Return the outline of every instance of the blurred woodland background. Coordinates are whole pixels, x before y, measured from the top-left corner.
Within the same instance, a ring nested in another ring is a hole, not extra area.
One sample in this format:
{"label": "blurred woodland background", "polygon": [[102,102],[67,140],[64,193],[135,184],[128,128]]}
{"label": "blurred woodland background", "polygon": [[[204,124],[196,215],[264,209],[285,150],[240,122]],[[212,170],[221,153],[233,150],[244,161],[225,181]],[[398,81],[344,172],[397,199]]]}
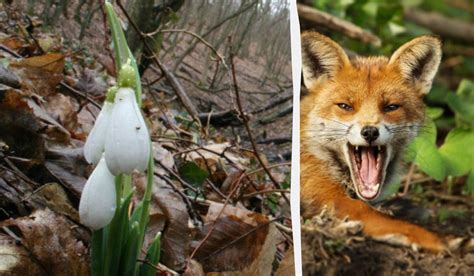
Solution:
{"label": "blurred woodland background", "polygon": [[474,2],[469,0],[412,0],[390,1],[364,0],[343,0],[331,1],[319,0],[315,1],[298,1],[298,11],[302,30],[313,29],[329,36],[341,45],[351,55],[390,55],[401,45],[417,36],[431,34],[439,36],[443,42],[443,58],[431,91],[425,100],[428,106],[426,124],[420,135],[410,146],[405,157],[406,171],[400,183],[393,183],[387,193],[392,196],[378,205],[396,216],[424,226],[447,237],[459,237],[456,253],[447,258],[421,253],[415,253],[410,249],[398,248],[367,240],[362,243],[353,243],[354,239],[361,238],[357,231],[348,227],[344,233],[332,231],[344,222],[330,220],[324,214],[303,226],[303,254],[306,273],[346,274],[350,272],[360,274],[387,273],[391,275],[410,273],[444,275],[452,274],[467,275],[474,273],[473,237],[474,213],[474,14]]}
{"label": "blurred woodland background", "polygon": [[[293,267],[280,265],[292,245],[291,217],[289,207],[292,101],[289,19],[289,1],[252,0],[228,1],[141,0],[137,1],[112,1],[126,31],[127,41],[139,64],[144,92],[142,108],[154,142],[155,158],[155,187],[146,244],[158,231],[162,232],[160,265],[154,268],[163,275],[182,273],[190,275],[229,271],[252,275],[268,275],[272,272],[284,273]],[[83,160],[82,147],[104,100],[106,89],[115,83],[115,69],[109,28],[101,1],[77,0],[48,0],[36,1],[0,1],[0,221],[1,251],[10,254],[0,270],[23,275],[84,275],[88,273],[90,231],[78,223],[77,206],[83,186],[93,168]],[[144,178],[138,177],[134,184],[139,194],[143,192]]]}

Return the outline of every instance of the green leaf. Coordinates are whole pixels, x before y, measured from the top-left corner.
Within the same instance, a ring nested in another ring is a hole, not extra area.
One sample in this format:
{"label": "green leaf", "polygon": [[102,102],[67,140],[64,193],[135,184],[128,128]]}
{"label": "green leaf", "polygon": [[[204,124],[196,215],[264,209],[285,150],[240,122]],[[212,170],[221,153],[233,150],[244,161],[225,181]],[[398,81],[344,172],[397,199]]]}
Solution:
{"label": "green leaf", "polygon": [[465,174],[473,167],[474,143],[474,131],[472,130],[456,128],[449,132],[446,138],[444,143],[441,147],[439,151],[445,161],[447,175],[456,176],[460,176]]}
{"label": "green leaf", "polygon": [[91,275],[94,276],[98,276],[103,275],[102,269],[103,261],[104,263],[103,256],[102,248],[103,240],[103,229],[95,230],[92,234],[91,256]]}
{"label": "green leaf", "polygon": [[437,119],[442,116],[444,112],[443,108],[437,107],[427,107],[426,112],[428,117],[434,120]]}
{"label": "green leaf", "polygon": [[435,144],[430,143],[426,140],[419,140],[416,146],[418,150],[416,154],[415,162],[421,170],[435,179],[435,180],[439,181],[443,180],[446,175],[446,169],[444,161]]}
{"label": "green leaf", "polygon": [[414,161],[421,147],[425,144],[436,144],[437,131],[436,126],[432,119],[427,119],[423,127],[416,138],[412,142],[408,147],[405,158],[405,161],[410,162]]}
{"label": "green leaf", "polygon": [[[137,259],[141,242],[139,242],[140,237],[139,228],[139,222],[132,222],[130,229],[130,234],[123,249],[121,261],[121,269],[120,271],[122,275],[135,275],[135,271],[137,266]],[[119,275],[117,274],[109,274],[112,275]]]}
{"label": "green leaf", "polygon": [[450,107],[455,111],[457,119],[460,121],[460,125],[465,125],[472,127],[474,126],[474,83],[464,78],[458,87],[456,94],[450,93],[447,97],[447,102]]}
{"label": "green leaf", "polygon": [[180,177],[184,179],[187,182],[195,187],[201,188],[205,180],[209,175],[208,172],[200,168],[196,163],[189,161],[186,162],[180,166],[178,170]]}
{"label": "green leaf", "polygon": [[[161,239],[161,232],[158,232],[148,249],[145,259],[151,264],[156,265],[158,264],[160,259]],[[139,275],[142,276],[152,276],[156,275],[156,269],[148,264],[147,263],[143,263],[140,268],[140,271]]]}
{"label": "green leaf", "polygon": [[130,60],[130,64],[135,71],[135,81],[136,85],[135,87],[136,99],[139,106],[141,106],[141,98],[142,90],[140,77],[137,64],[135,59],[128,46],[125,36],[118,18],[112,6],[109,2],[105,2],[106,11],[109,24],[111,28],[113,45],[114,45],[115,60],[117,73],[119,72],[123,65],[127,64],[127,61]]}
{"label": "green leaf", "polygon": [[105,261],[105,265],[108,269],[110,273],[109,275],[117,275],[118,271],[121,271],[120,262],[122,250],[126,247],[125,242],[128,238],[129,234],[129,224],[128,209],[133,193],[131,190],[121,201],[121,203],[118,207],[113,219],[111,223],[106,227],[109,227],[109,233],[107,243],[107,248]]}
{"label": "green leaf", "polygon": [[430,119],[426,122],[425,127],[421,132],[419,136],[415,138],[409,146],[406,158],[407,160],[415,162],[421,170],[432,177],[436,180],[441,181],[446,175],[446,171],[444,161],[436,145],[436,137],[437,133],[435,123]]}

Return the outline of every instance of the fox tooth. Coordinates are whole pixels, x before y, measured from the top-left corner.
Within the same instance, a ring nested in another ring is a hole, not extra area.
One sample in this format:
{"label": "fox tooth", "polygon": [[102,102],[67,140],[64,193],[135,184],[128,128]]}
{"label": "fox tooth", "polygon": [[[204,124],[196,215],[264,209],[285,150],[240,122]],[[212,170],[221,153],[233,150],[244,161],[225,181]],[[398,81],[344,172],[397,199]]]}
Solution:
{"label": "fox tooth", "polygon": [[378,146],[378,150],[380,153],[381,150],[381,146]]}
{"label": "fox tooth", "polygon": [[356,151],[359,151],[359,147],[357,145],[355,148]]}

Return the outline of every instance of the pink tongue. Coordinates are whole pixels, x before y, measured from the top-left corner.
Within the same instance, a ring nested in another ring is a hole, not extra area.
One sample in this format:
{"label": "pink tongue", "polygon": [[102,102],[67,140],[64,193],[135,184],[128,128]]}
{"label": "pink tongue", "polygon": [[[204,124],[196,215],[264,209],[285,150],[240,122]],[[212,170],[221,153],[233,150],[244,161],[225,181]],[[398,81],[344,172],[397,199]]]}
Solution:
{"label": "pink tongue", "polygon": [[369,148],[362,148],[361,151],[361,161],[360,176],[364,184],[374,185],[377,184],[377,177],[378,173],[377,168],[377,163],[376,159],[374,155],[370,150]]}

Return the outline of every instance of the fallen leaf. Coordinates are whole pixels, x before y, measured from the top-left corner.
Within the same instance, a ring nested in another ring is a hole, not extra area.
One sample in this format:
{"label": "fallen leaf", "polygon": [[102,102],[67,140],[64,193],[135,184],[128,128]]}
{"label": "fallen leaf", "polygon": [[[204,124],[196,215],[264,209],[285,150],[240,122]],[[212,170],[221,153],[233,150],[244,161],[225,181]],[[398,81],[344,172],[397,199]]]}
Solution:
{"label": "fallen leaf", "polygon": [[55,93],[49,95],[45,98],[46,102],[45,106],[46,110],[52,117],[54,119],[70,132],[74,132],[78,126],[77,110],[79,106],[77,102],[70,97],[60,93]]}
{"label": "fallen leaf", "polygon": [[57,148],[49,149],[46,154],[45,166],[48,172],[64,187],[76,198],[72,199],[77,203],[87,179],[85,176],[89,166],[83,156],[83,147],[79,148]]}
{"label": "fallen leaf", "polygon": [[[163,232],[161,243],[162,252],[162,256],[160,261],[168,267],[174,270],[180,271],[184,270],[186,259],[189,255],[190,234],[190,230],[188,226],[189,215],[185,204],[179,194],[171,189],[161,178],[155,177],[152,200],[153,207],[160,211],[167,219],[165,228]],[[152,235],[156,235],[156,233],[149,233]]]}
{"label": "fallen leaf", "polygon": [[22,84],[22,89],[33,95],[46,96],[52,93],[56,90],[56,87],[63,78],[64,56],[59,53],[51,53],[45,55],[32,57],[11,62],[10,69],[19,76]]}
{"label": "fallen leaf", "polygon": [[278,232],[273,224],[269,224],[268,218],[258,213],[255,213],[245,209],[227,205],[221,214],[221,211],[224,205],[220,203],[211,203],[206,218],[206,224],[200,231],[197,237],[198,242],[203,239],[212,227],[214,230],[202,245],[196,255],[196,259],[202,264],[206,272],[240,272],[244,275],[270,275],[272,270],[272,264],[275,257],[276,249],[276,241]]}
{"label": "fallen leaf", "polygon": [[[15,219],[9,219],[0,223],[0,227],[6,227],[20,238],[21,244],[29,253],[29,262],[37,263],[45,270],[47,275],[89,275],[89,266],[87,250],[82,241],[76,238],[70,223],[62,216],[56,214],[48,209],[35,211],[28,217],[23,217]],[[30,264],[16,263],[20,266]],[[28,272],[26,275],[35,275]]]}
{"label": "fallen leaf", "polygon": [[0,259],[0,270],[3,275],[36,275],[40,276],[48,274],[35,260],[31,258],[30,253],[14,238],[6,234],[0,233],[0,255],[2,256]]}
{"label": "fallen leaf", "polygon": [[0,91],[0,138],[4,143],[8,145],[11,155],[32,160],[32,165],[37,164],[41,164],[44,160],[44,139],[39,133],[41,128],[41,124],[20,94],[14,90]]}

